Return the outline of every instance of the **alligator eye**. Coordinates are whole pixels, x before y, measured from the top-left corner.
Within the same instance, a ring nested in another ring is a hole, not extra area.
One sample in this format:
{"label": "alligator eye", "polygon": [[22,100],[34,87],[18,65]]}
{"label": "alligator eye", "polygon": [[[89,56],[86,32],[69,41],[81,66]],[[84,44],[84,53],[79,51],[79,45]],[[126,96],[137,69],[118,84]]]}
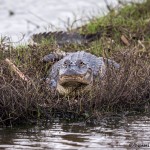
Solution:
{"label": "alligator eye", "polygon": [[66,67],[67,66],[67,62],[64,62],[64,64],[62,64]]}
{"label": "alligator eye", "polygon": [[80,66],[84,66],[85,65],[81,60],[80,65]]}
{"label": "alligator eye", "polygon": [[67,62],[64,62],[64,65],[67,65]]}

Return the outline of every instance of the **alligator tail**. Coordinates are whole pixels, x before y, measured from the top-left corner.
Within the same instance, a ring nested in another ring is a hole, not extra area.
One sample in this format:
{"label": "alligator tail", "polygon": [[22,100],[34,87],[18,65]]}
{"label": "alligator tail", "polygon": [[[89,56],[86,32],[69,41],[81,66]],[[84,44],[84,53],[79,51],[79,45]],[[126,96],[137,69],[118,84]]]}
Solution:
{"label": "alligator tail", "polygon": [[65,33],[61,31],[59,32],[46,32],[35,34],[32,35],[32,40],[37,43],[40,43],[44,40],[50,40],[48,41],[53,40],[55,40],[55,38],[60,36],[64,34]]}
{"label": "alligator tail", "polygon": [[97,33],[85,34],[81,34],[87,41],[88,42],[92,42],[92,41],[100,39],[102,35],[102,32],[95,32]]}
{"label": "alligator tail", "polygon": [[32,41],[36,43],[40,43],[44,40],[42,39],[47,40],[54,40],[58,43],[56,44],[64,44],[71,43],[69,44],[73,43],[71,44],[75,43],[79,44],[84,43],[82,44],[86,43],[91,42],[100,38],[101,38],[101,32],[97,32],[92,34],[80,34],[75,32],[71,33],[61,31],[57,32],[57,31],[55,32],[47,32],[36,34],[35,33],[32,37]]}

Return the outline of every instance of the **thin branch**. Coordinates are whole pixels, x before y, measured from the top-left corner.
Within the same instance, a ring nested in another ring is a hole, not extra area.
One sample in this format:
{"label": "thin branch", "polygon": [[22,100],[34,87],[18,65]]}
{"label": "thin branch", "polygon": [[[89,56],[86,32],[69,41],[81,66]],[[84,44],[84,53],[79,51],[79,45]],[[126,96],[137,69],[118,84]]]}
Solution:
{"label": "thin branch", "polygon": [[30,84],[31,84],[31,81],[18,69],[15,65],[14,63],[13,65],[13,62],[7,58],[5,60],[6,62],[16,74],[18,74],[20,78]]}

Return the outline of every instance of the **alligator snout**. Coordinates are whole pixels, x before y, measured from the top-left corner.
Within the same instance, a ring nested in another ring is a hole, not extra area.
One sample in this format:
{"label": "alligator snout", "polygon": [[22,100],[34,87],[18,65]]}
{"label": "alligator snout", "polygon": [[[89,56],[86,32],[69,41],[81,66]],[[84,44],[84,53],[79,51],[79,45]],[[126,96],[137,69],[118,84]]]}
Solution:
{"label": "alligator snout", "polygon": [[70,69],[66,71],[61,75],[61,78],[65,76],[67,77],[72,76],[84,77],[85,76],[85,72],[84,74],[78,72],[73,69]]}

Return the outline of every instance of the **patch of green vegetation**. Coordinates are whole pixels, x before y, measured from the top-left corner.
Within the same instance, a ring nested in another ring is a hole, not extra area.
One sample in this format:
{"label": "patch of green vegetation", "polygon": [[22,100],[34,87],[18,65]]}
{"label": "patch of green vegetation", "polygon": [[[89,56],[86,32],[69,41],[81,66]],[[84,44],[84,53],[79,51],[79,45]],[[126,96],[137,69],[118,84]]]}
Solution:
{"label": "patch of green vegetation", "polygon": [[96,32],[100,29],[101,25],[102,27],[113,26],[117,26],[130,27],[131,30],[136,31],[137,28],[141,28],[145,26],[148,22],[147,22],[150,18],[150,1],[148,0],[147,1],[141,4],[137,3],[135,3],[131,5],[130,4],[123,6],[124,7],[118,10],[111,10],[106,16],[98,18],[98,17],[94,19],[88,24],[87,23],[86,30],[89,32]]}
{"label": "patch of green vegetation", "polygon": [[110,37],[118,46],[118,48],[120,48],[124,47],[124,46],[120,40],[121,36],[123,35],[129,40],[130,44],[134,44],[133,45],[137,44],[137,41],[140,40],[150,40],[150,29],[149,31],[150,25],[150,1],[148,0],[146,2],[142,3],[136,3],[123,5],[123,7],[118,9],[119,10],[111,10],[106,16],[102,17],[97,17],[93,19],[86,25],[80,28],[80,32],[85,33],[91,33],[102,32],[102,38],[106,37]]}

